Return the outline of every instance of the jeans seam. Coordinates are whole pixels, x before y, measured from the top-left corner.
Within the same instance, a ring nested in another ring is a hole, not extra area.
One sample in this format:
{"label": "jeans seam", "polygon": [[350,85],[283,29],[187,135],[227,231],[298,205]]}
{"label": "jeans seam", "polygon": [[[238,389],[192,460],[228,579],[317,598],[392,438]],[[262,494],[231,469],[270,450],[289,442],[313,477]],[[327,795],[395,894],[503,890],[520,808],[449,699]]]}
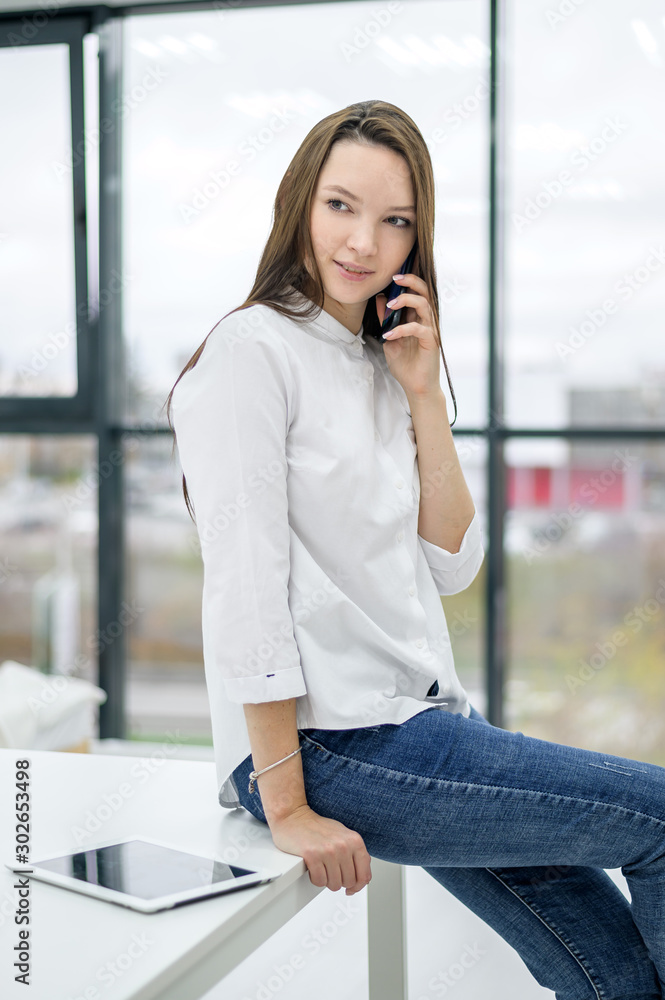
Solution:
{"label": "jeans seam", "polygon": [[605,995],[598,984],[594,981],[594,978],[582,959],[578,956],[561,936],[560,932],[534,908],[534,906],[526,900],[508,884],[506,880],[502,878],[490,867],[485,869],[495,878],[524,905],[528,908],[533,915],[552,933],[580,967],[594,990],[597,1000],[603,1000]]}
{"label": "jeans seam", "polygon": [[487,789],[528,793],[561,800],[566,802],[581,803],[597,806],[605,806],[613,810],[618,810],[632,816],[642,817],[665,827],[665,821],[642,811],[609,802],[536,789],[501,785],[459,781],[448,778],[441,778],[428,775],[419,775],[409,771],[386,767],[382,765],[340,754],[318,743],[302,733],[304,739],[313,745],[325,751],[338,759],[388,772],[395,775],[412,777],[421,780],[432,781],[442,784],[455,785],[467,788]]}

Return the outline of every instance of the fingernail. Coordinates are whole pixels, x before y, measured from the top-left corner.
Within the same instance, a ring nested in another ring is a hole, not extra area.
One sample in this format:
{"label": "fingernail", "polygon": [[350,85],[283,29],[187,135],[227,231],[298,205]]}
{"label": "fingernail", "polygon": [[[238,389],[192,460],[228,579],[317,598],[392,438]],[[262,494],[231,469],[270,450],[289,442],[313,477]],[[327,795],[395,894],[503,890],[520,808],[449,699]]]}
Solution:
{"label": "fingernail", "polygon": [[397,301],[397,298],[395,298],[386,303],[387,308],[393,308]]}

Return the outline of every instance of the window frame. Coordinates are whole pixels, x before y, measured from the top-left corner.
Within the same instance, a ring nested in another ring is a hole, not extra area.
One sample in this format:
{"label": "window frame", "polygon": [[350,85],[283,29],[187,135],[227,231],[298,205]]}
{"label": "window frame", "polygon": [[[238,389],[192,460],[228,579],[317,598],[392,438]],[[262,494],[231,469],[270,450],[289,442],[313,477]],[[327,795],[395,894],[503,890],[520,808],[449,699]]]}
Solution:
{"label": "window frame", "polygon": [[91,17],[53,14],[51,22],[34,26],[37,34],[32,38],[24,36],[26,20],[47,16],[47,11],[42,9],[27,13],[22,19],[1,19],[0,24],[0,48],[14,48],[13,36],[25,37],[25,46],[67,44],[69,57],[70,129],[71,151],[81,150],[81,156],[72,156],[72,203],[73,209],[75,308],[77,372],[77,393],[70,397],[26,396],[0,398],[0,421],[19,422],[24,433],[48,433],[53,430],[53,421],[69,421],[69,433],[92,431],[93,418],[95,354],[95,325],[88,315],[89,293],[88,264],[87,211],[85,175],[85,148],[83,38],[91,29]]}

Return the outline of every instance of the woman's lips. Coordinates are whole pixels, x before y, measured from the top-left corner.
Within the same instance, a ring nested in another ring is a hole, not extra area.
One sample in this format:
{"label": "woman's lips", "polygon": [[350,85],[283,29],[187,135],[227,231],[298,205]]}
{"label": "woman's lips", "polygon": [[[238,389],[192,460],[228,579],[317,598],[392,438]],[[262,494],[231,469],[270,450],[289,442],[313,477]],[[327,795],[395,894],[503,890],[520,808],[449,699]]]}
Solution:
{"label": "woman's lips", "polygon": [[334,261],[335,264],[340,274],[341,274],[346,278],[351,281],[361,281],[370,276],[374,272],[368,272],[360,274],[348,271],[341,265],[336,261]]}

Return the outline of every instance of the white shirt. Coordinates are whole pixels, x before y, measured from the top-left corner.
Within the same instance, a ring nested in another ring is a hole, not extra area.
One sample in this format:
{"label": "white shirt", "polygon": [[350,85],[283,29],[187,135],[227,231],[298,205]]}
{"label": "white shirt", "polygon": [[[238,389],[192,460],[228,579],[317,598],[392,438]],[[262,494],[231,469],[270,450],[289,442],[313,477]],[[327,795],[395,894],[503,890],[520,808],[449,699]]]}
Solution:
{"label": "white shirt", "polygon": [[[380,342],[352,332],[322,309],[314,322],[295,321],[264,305],[254,305],[222,319],[209,335],[198,363],[181,378],[172,395],[172,415],[180,460],[195,511],[204,569],[202,604],[203,653],[221,805],[231,808],[239,804],[231,772],[251,751],[242,704],[297,698],[296,728],[342,729],[401,722],[434,705],[469,716],[469,703],[455,672],[447,626],[440,596],[464,591],[476,576],[484,556],[477,512],[454,555],[417,534],[420,488],[415,436],[406,394],[388,368]],[[427,696],[436,681],[438,693]]]}

